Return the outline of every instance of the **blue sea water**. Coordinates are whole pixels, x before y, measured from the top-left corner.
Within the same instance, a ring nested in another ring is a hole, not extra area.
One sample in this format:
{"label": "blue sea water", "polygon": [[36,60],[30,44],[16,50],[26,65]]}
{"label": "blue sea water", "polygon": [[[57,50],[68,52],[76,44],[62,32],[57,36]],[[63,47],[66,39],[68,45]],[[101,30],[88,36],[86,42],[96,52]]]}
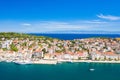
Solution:
{"label": "blue sea water", "polygon": [[[65,63],[53,65],[38,64],[26,65],[17,65],[13,63],[10,63],[0,62],[0,80],[120,80],[120,64],[116,64],[104,63],[105,64],[99,63]],[[63,34],[32,34],[34,35],[41,36],[45,36],[67,40],[77,39],[93,37],[112,37],[110,38],[120,37],[120,35],[118,34]],[[95,69],[94,71],[90,71],[90,69]]]}
{"label": "blue sea water", "polygon": [[56,38],[64,40],[69,40],[78,39],[85,38],[98,37],[102,37],[113,38],[120,37],[120,34],[49,34],[35,33],[31,33],[32,35],[41,36],[45,36],[49,37]]}
{"label": "blue sea water", "polygon": [[[1,62],[0,65],[0,80],[120,80],[120,64],[112,64],[108,63],[110,64],[104,63],[105,64],[99,63],[63,63],[55,65],[38,64],[28,65],[17,65],[13,63],[9,63]],[[96,69],[93,71],[88,70],[90,69],[92,68]]]}

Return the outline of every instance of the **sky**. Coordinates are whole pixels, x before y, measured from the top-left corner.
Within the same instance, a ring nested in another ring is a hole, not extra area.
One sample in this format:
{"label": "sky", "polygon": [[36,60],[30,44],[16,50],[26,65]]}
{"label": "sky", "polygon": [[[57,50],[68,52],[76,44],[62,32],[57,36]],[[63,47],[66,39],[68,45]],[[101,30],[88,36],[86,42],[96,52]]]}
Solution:
{"label": "sky", "polygon": [[116,32],[120,31],[120,0],[0,0],[0,32],[17,32],[34,33],[53,32],[72,32],[91,31],[95,32],[99,31],[103,31]]}

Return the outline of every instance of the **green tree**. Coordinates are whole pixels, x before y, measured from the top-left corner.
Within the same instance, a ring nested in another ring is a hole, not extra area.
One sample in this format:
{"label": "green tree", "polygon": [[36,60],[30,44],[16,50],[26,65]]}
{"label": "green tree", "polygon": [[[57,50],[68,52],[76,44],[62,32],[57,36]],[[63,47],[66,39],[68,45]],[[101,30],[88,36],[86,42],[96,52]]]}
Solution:
{"label": "green tree", "polygon": [[26,45],[27,47],[27,42],[25,42],[21,45],[25,47]]}
{"label": "green tree", "polygon": [[13,51],[17,52],[18,50],[18,48],[12,43],[10,46],[11,51]]}
{"label": "green tree", "polygon": [[3,51],[7,51],[9,49],[6,48],[2,48]]}

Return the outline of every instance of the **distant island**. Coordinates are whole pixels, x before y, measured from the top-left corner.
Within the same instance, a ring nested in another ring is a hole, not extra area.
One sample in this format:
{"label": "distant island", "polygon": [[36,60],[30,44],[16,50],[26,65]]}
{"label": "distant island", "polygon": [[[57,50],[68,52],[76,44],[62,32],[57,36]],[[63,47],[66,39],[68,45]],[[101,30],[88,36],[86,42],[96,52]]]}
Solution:
{"label": "distant island", "polygon": [[31,35],[22,33],[6,32],[8,33],[2,32],[0,34],[0,61],[11,62],[13,62],[19,64],[54,64],[64,62],[91,62],[110,63],[120,63],[120,38],[106,38],[102,37],[92,38],[81,39],[69,40],[62,40],[48,37]]}

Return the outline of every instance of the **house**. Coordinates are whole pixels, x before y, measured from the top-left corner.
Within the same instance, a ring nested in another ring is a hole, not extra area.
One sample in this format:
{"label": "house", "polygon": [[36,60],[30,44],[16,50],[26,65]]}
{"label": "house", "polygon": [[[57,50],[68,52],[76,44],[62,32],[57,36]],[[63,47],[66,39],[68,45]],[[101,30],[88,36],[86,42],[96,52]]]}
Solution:
{"label": "house", "polygon": [[119,56],[113,52],[105,52],[104,55],[105,53],[106,60],[119,60]]}
{"label": "house", "polygon": [[101,52],[97,51],[95,52],[91,52],[91,59],[94,60],[104,60],[104,56]]}
{"label": "house", "polygon": [[62,57],[62,59],[69,60],[71,59],[71,55],[69,54],[63,54]]}
{"label": "house", "polygon": [[88,59],[88,52],[84,51],[78,51],[77,54],[80,60],[81,59],[83,60]]}
{"label": "house", "polygon": [[37,58],[42,59],[43,57],[43,52],[35,52],[32,54],[32,58]]}
{"label": "house", "polygon": [[5,48],[9,49],[10,47],[11,42],[12,44],[12,40],[7,40],[3,42],[2,43],[1,47],[4,48]]}
{"label": "house", "polygon": [[44,59],[51,59],[51,55],[47,53],[48,54],[44,54]]}

